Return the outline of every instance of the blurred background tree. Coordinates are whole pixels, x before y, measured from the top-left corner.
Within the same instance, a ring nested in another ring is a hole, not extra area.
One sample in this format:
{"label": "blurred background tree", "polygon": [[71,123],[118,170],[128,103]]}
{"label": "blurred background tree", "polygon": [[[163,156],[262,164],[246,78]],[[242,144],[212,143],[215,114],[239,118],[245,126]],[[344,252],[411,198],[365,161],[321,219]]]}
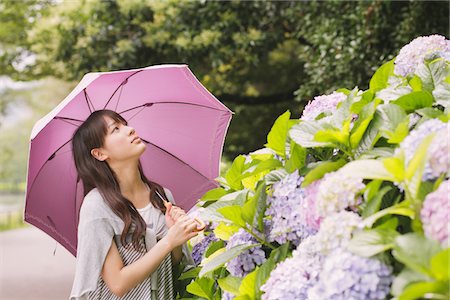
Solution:
{"label": "blurred background tree", "polygon": [[[449,21],[448,1],[192,1],[165,0],[161,1],[129,0],[101,1],[15,1],[1,0],[0,5],[0,62],[2,73],[16,80],[37,80],[51,76],[62,79],[70,83],[62,97],[52,94],[39,100],[53,104],[62,100],[72,86],[87,72],[135,68],[164,63],[187,63],[198,78],[215,96],[236,113],[231,123],[224,148],[224,157],[230,159],[241,153],[246,153],[263,147],[267,133],[278,115],[289,109],[293,118],[300,116],[303,106],[315,96],[327,93],[341,87],[352,88],[355,83],[364,90],[373,72],[379,65],[395,56],[401,47],[419,35],[441,34],[448,35]],[[7,99],[0,96],[0,112],[5,111]]]}

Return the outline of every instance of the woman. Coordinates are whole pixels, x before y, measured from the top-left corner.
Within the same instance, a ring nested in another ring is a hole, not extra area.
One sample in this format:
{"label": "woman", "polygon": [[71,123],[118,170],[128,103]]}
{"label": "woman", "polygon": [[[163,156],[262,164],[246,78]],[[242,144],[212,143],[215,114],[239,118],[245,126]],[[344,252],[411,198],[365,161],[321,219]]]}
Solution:
{"label": "woman", "polygon": [[172,265],[177,264],[182,260],[187,264],[194,265],[185,243],[198,234],[196,222],[181,209],[169,203],[166,208],[162,197],[173,201],[173,197],[168,189],[148,180],[145,176],[139,159],[146,147],[132,127],[128,126],[127,121],[114,111],[108,110],[100,110],[92,113],[74,134],[72,141],[73,156],[78,174],[83,183],[84,191],[84,199],[79,212],[77,256],[75,276],[70,299],[174,299]]}

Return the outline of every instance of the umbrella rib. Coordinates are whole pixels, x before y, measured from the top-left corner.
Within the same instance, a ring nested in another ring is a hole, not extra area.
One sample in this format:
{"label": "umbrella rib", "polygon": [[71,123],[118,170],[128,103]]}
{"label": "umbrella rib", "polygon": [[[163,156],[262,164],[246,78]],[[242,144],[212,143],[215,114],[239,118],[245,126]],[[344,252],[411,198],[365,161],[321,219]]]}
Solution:
{"label": "umbrella rib", "polygon": [[182,160],[171,153],[160,147],[146,140],[141,138],[142,141],[148,144],[150,144],[161,150],[169,155],[173,157],[182,163],[188,166],[193,170],[199,174],[201,176],[205,178],[209,181],[210,181],[210,179],[204,175],[199,172],[199,171],[192,167],[187,163]]}
{"label": "umbrella rib", "polygon": [[140,70],[132,74],[123,80],[113,93],[110,97],[109,99],[104,106],[103,109],[105,109],[109,103],[120,87],[127,83],[129,78],[142,71],[143,70]]}
{"label": "umbrella rib", "polygon": [[151,106],[155,104],[182,104],[187,105],[198,106],[216,110],[221,111],[223,110],[216,108],[204,105],[197,104],[191,103],[182,102],[174,101],[168,101],[166,102],[161,102],[147,103],[137,106],[133,107],[123,111],[119,112],[119,114],[126,112],[143,107],[147,107]]}
{"label": "umbrella rib", "polygon": [[61,117],[56,117],[53,119],[58,119],[63,121],[74,126],[80,126],[77,124],[75,124],[69,121],[74,121],[82,123],[84,122],[81,120],[71,118]]}
{"label": "umbrella rib", "polygon": [[[94,107],[94,106],[91,101],[87,93],[86,88],[84,88],[83,91],[84,91],[85,99],[87,103],[88,107],[90,111],[91,114],[95,108]],[[92,108],[91,110],[91,106],[92,104]]]}

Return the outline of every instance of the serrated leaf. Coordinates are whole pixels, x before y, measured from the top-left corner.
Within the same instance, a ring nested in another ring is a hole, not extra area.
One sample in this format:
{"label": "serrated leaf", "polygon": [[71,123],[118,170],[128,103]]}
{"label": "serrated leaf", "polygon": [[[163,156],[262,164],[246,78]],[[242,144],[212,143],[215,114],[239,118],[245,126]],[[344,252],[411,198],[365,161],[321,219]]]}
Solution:
{"label": "serrated leaf", "polygon": [[370,197],[370,198],[366,200],[362,213],[362,218],[366,218],[375,213],[379,211],[382,201],[383,198],[386,193],[392,189],[393,188],[389,186],[385,186],[374,195]]}
{"label": "serrated leaf", "polygon": [[375,222],[380,218],[386,215],[393,214],[406,216],[412,219],[416,218],[415,217],[415,212],[413,209],[409,207],[409,202],[405,201],[390,207],[388,207],[364,219],[362,223],[363,227],[367,227],[368,228],[372,227]]}
{"label": "serrated leaf", "polygon": [[290,173],[297,169],[301,169],[305,165],[306,153],[306,149],[294,142],[296,141],[291,140],[290,152],[290,156],[288,160],[285,165],[286,170]]}
{"label": "serrated leaf", "polygon": [[363,107],[359,115],[358,119],[354,125],[351,131],[350,138],[350,145],[352,149],[357,148],[367,128],[374,117],[375,112],[378,105],[380,101],[377,98],[377,100],[367,104]]}
{"label": "serrated leaf", "polygon": [[230,169],[226,172],[225,177],[226,180],[230,186],[232,188],[235,190],[239,190],[243,188],[240,178],[241,174],[243,173],[245,169],[244,165],[245,161],[245,157],[242,155],[238,155],[234,160]]}
{"label": "serrated leaf", "polygon": [[444,281],[448,281],[450,277],[450,265],[449,261],[450,255],[450,248],[447,248],[434,255],[431,259],[431,270],[433,277],[437,279],[438,280]]}

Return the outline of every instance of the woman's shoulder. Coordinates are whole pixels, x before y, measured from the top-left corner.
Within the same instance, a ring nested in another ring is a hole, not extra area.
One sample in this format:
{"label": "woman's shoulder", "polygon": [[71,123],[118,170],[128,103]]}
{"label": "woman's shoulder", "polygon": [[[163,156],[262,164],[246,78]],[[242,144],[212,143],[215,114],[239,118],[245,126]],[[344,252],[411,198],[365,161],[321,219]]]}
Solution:
{"label": "woman's shoulder", "polygon": [[106,203],[101,193],[97,188],[94,188],[88,192],[85,196],[81,205],[80,211],[80,215],[83,215],[90,219],[95,218],[99,218],[112,217],[111,213],[112,211],[110,207]]}

